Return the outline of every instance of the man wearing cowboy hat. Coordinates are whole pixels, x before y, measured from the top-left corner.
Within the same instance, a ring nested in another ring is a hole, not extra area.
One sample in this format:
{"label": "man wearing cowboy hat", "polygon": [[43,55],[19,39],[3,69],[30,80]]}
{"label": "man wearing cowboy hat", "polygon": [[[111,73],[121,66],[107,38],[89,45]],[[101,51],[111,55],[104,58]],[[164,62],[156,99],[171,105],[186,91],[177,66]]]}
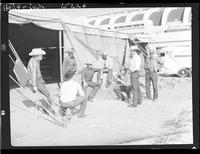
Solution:
{"label": "man wearing cowboy hat", "polygon": [[93,102],[93,99],[96,94],[98,90],[98,88],[99,90],[101,86],[101,82],[97,81],[98,82],[93,82],[93,77],[95,72],[96,72],[100,73],[101,69],[99,68],[93,68],[92,66],[92,62],[89,60],[88,59],[85,63],[86,67],[82,69],[84,70],[81,71],[81,77],[84,89],[85,89],[85,93],[86,91],[85,87],[86,88],[87,87],[91,87],[92,89],[92,90],[88,96],[88,101]]}
{"label": "man wearing cowboy hat", "polygon": [[134,46],[132,46],[131,45],[129,58],[127,66],[130,73],[131,73],[130,76],[131,85],[133,97],[132,103],[131,107],[137,107],[138,104],[141,104],[141,94],[139,82],[140,70],[141,63],[141,59],[139,55],[138,55],[136,51],[139,49]]}
{"label": "man wearing cowboy hat", "polygon": [[131,96],[130,98],[131,91],[130,76],[130,72],[129,74],[128,69],[127,67],[123,67],[120,69],[120,73],[117,76],[116,82],[117,84],[113,89],[113,90],[117,96],[119,100],[120,98],[123,102],[123,100],[128,103],[131,103]]}
{"label": "man wearing cowboy hat", "polygon": [[102,54],[102,55],[101,59],[99,63],[99,67],[102,69],[102,73],[107,73],[107,78],[106,85],[107,89],[112,83],[113,69],[113,62],[111,58],[109,57],[107,52],[105,50]]}
{"label": "man wearing cowboy hat", "polygon": [[[63,71],[63,73],[64,75],[66,71],[71,70],[72,70],[73,75],[74,75],[77,69],[77,65],[76,60],[74,56],[74,51],[75,53],[74,48],[72,48],[64,52],[68,54],[64,59],[63,64],[63,69],[62,67]],[[64,81],[64,77],[63,75],[63,79]]]}
{"label": "man wearing cowboy hat", "polygon": [[[28,63],[27,70],[28,75],[29,79],[28,85],[33,92],[37,92],[38,91],[48,98],[50,101],[51,104],[52,102],[52,101],[50,93],[48,90],[45,85],[45,81],[43,79],[40,68],[40,62],[42,59],[44,54],[45,56],[46,54],[46,52],[40,48],[34,48],[29,54],[29,56],[32,56],[29,61]],[[49,106],[45,103],[42,104],[47,108],[49,108]]]}
{"label": "man wearing cowboy hat", "polygon": [[158,89],[157,84],[158,78],[157,74],[158,68],[157,61],[155,55],[155,49],[151,47],[152,48],[146,48],[147,50],[148,56],[144,64],[144,68],[146,73],[145,74],[145,80],[146,94],[147,98],[151,100],[151,96],[150,85],[152,81],[153,91],[153,101],[156,101],[158,97]]}

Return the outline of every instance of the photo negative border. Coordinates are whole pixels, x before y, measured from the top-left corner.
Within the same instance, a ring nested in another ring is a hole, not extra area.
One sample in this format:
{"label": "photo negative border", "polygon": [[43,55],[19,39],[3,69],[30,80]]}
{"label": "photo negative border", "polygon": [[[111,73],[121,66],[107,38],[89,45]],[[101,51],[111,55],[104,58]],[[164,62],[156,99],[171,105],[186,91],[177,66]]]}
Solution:
{"label": "photo negative border", "polygon": [[[193,144],[184,144],[162,145],[121,145],[117,146],[113,145],[97,146],[56,146],[48,147],[50,146],[18,147],[13,147],[11,144],[10,119],[9,96],[9,61],[8,54],[9,50],[8,45],[8,12],[2,9],[1,16],[1,122],[2,130],[1,134],[2,136],[1,145],[2,149],[10,149],[8,150],[17,149],[198,149],[199,147],[199,40],[199,11],[200,3],[151,3],[147,2],[145,3],[90,3],[86,3],[86,8],[106,8],[129,7],[180,7],[192,7],[192,73],[192,77],[193,109]],[[53,7],[51,8],[58,9],[58,7]],[[44,9],[49,9],[51,7],[47,7]],[[51,5],[52,6],[52,2]]]}

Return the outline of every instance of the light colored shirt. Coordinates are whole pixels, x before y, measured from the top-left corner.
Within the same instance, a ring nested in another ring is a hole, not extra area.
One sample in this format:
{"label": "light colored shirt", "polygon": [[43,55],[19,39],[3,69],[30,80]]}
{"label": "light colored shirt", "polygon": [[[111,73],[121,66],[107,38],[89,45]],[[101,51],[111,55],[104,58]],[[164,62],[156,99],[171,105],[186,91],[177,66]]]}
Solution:
{"label": "light colored shirt", "polygon": [[139,55],[138,54],[134,54],[132,58],[129,58],[128,65],[128,67],[131,72],[138,71],[140,70],[141,63],[141,59]]}
{"label": "light colored shirt", "polygon": [[107,68],[112,69],[113,67],[113,62],[111,58],[109,57],[106,58],[108,59],[103,59],[101,58],[99,62],[99,67],[103,69],[103,68]]}
{"label": "light colored shirt", "polygon": [[72,79],[68,80],[70,81],[64,81],[61,86],[60,91],[60,99],[63,103],[72,101],[76,100],[76,96],[79,94],[81,96],[85,96],[81,86],[80,85],[80,84]]}
{"label": "light colored shirt", "polygon": [[29,76],[29,82],[33,85],[31,86],[36,87],[36,82],[37,78],[42,78],[41,72],[40,69],[40,62],[35,59],[36,58],[31,58],[29,61],[27,68],[28,78]]}

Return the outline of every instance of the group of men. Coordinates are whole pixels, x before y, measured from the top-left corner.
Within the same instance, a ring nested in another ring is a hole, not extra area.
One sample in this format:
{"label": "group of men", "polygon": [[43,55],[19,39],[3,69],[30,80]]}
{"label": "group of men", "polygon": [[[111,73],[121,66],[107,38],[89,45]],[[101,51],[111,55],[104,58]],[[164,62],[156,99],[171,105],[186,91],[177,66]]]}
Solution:
{"label": "group of men", "polygon": [[[139,78],[140,78],[141,58],[137,53],[138,49],[133,46],[132,46],[130,50],[129,58],[127,63],[120,69],[120,73],[117,76],[117,84],[113,89],[113,90],[117,96],[117,98],[123,100],[131,105],[128,106],[130,107],[136,107],[142,103],[142,98],[141,94]],[[153,89],[153,99],[154,103],[156,101],[158,97],[157,78],[157,70],[158,72],[157,60],[155,56],[155,49],[154,49],[148,45],[146,45],[147,56],[145,62],[144,61],[145,79],[145,87],[147,99],[152,100],[151,95],[150,86],[152,81]]]}
{"label": "group of men", "polygon": [[[110,87],[113,81],[113,64],[112,60],[108,55],[108,53],[104,52],[100,60],[99,66],[98,68],[94,68],[91,61],[87,60],[85,63],[85,67],[81,70],[77,70],[77,66],[76,59],[74,56],[75,49],[71,48],[70,50],[66,51],[68,55],[64,58],[62,70],[63,70],[63,79],[62,83],[60,87],[59,96],[60,109],[66,113],[67,108],[74,108],[80,106],[78,114],[78,118],[86,117],[85,113],[86,105],[88,101],[92,102],[97,92],[101,88],[103,81],[102,74],[107,73],[106,84],[106,88]],[[142,103],[142,99],[141,95],[139,79],[140,75],[141,59],[135,49],[131,47],[131,49],[128,61],[121,69],[116,81],[117,85],[113,89],[118,98],[127,101],[130,105],[128,106],[135,107]],[[53,101],[52,97],[46,87],[40,69],[40,62],[42,58],[46,53],[41,48],[35,48],[28,54],[33,57],[30,59],[27,67],[29,79],[28,85],[32,89],[33,93],[38,91],[44,95],[48,98],[51,105]],[[147,44],[146,48],[148,55],[144,65],[144,68],[146,72],[145,76],[146,94],[148,99],[151,99],[150,87],[150,83],[152,80],[154,93],[153,98],[154,102],[158,97],[157,86],[157,71],[156,60],[154,55],[155,51],[149,48]],[[73,80],[73,76],[76,74],[81,74],[82,85]],[[91,92],[87,96],[86,92],[88,87],[92,88]],[[93,77],[96,72],[97,74],[97,81],[93,81]],[[44,103],[43,105],[47,108],[52,109],[49,105]],[[61,114],[62,117],[66,114]]]}

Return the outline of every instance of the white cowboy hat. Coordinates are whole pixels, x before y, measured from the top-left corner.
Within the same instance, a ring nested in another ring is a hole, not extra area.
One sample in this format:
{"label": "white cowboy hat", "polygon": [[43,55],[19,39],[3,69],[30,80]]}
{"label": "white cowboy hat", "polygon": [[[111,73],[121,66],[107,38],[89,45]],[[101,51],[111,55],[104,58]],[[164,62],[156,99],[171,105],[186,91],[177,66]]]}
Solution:
{"label": "white cowboy hat", "polygon": [[29,56],[42,55],[46,55],[46,52],[40,48],[33,48],[31,52],[30,51]]}

